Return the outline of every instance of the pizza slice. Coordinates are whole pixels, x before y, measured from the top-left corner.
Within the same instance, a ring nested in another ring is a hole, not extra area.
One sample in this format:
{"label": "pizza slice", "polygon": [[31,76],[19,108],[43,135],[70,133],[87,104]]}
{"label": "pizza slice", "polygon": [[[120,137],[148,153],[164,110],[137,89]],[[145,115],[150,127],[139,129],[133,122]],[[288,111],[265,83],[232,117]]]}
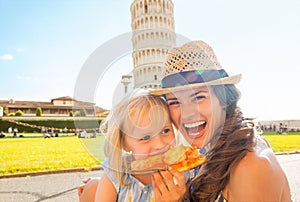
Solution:
{"label": "pizza slice", "polygon": [[206,162],[206,157],[198,152],[196,148],[194,147],[190,147],[182,145],[172,147],[166,152],[162,154],[157,155],[148,157],[149,158],[133,161],[131,164],[131,170],[136,172],[140,171],[157,170],[166,170],[169,166],[181,172],[183,172],[189,170],[198,166]]}
{"label": "pizza slice", "polygon": [[[194,147],[189,147],[181,145],[181,146],[178,147],[183,147],[179,150],[183,150],[185,151],[183,155],[182,155],[175,161],[169,161],[165,159],[165,162],[174,169],[175,169],[181,172],[184,172],[194,168],[206,162],[206,157],[198,152],[196,148]],[[172,149],[173,151],[172,147],[168,152],[170,152],[170,154],[164,156],[169,158],[170,156],[178,154],[177,153],[176,148],[173,149],[175,150],[173,153]]]}
{"label": "pizza slice", "polygon": [[166,169],[166,166],[164,162],[163,161],[163,156],[162,154],[158,154],[158,155],[147,157],[149,158],[138,160],[136,160],[131,163],[131,171],[133,172],[138,171],[142,171],[159,170]]}

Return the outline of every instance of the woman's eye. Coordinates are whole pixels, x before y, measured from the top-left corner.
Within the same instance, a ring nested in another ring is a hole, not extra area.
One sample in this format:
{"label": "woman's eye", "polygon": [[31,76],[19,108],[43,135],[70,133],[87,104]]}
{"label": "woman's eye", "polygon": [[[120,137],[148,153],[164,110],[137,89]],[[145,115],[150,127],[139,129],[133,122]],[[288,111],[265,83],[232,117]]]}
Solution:
{"label": "woman's eye", "polygon": [[139,140],[143,141],[146,141],[150,139],[152,137],[149,135],[147,135],[143,137]]}
{"label": "woman's eye", "polygon": [[171,131],[169,130],[171,129],[167,128],[163,130],[162,133],[162,134],[166,134],[167,133]]}
{"label": "woman's eye", "polygon": [[200,96],[197,96],[192,100],[197,101],[198,101],[203,99],[207,97],[203,95],[198,95]]}

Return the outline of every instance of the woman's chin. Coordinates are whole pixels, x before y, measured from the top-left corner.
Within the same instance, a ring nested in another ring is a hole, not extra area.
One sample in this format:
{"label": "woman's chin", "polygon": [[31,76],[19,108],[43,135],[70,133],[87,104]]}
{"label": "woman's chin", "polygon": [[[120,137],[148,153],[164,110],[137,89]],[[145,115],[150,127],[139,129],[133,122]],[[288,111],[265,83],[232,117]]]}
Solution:
{"label": "woman's chin", "polygon": [[203,147],[203,141],[204,137],[203,139],[204,134],[198,134],[200,135],[188,136],[187,135],[188,141],[191,145],[196,147],[199,148]]}
{"label": "woman's chin", "polygon": [[191,144],[193,146],[197,148],[202,148],[204,146],[203,141],[198,140],[194,140]]}

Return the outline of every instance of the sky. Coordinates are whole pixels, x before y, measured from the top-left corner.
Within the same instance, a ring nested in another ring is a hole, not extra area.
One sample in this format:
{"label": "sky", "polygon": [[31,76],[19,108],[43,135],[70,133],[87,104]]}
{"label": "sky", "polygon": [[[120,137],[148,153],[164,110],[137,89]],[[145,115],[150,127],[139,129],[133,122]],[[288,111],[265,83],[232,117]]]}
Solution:
{"label": "sky", "polygon": [[[78,84],[85,82],[93,86],[88,100],[105,109],[111,109],[115,97],[124,93],[124,87],[120,83],[121,76],[130,73],[133,67],[130,52],[126,52],[111,63],[96,74],[86,67],[95,55],[103,53],[103,58],[107,54],[102,48],[108,46],[111,50],[110,42],[117,42],[119,36],[128,36],[131,30],[131,22],[130,5],[134,0],[0,0],[0,100],[14,99],[16,100],[49,101],[54,98],[65,96],[77,97]],[[242,73],[242,81],[236,86],[240,89],[242,97],[238,104],[246,117],[254,117],[260,120],[277,120],[300,119],[299,93],[300,43],[300,0],[254,0],[250,1],[228,0],[212,0],[208,1],[198,0],[173,0],[174,6],[175,32],[192,40],[203,40],[212,46],[220,62],[230,75]],[[115,52],[123,51],[120,43],[120,49]]]}

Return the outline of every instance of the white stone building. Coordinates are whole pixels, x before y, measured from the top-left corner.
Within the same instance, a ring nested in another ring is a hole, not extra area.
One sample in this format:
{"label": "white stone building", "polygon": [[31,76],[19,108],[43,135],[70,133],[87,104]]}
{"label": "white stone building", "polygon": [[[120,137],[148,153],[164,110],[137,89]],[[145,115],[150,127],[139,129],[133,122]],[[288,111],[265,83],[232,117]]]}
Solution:
{"label": "white stone building", "polygon": [[168,50],[175,46],[176,42],[175,25],[174,21],[173,2],[170,0],[134,0],[130,7],[132,23],[131,25],[133,34],[132,39],[133,53],[132,53],[134,68],[133,74],[135,83],[133,87],[152,88],[156,88],[160,87],[160,82],[162,78],[162,74],[164,69],[164,63],[166,56]]}

